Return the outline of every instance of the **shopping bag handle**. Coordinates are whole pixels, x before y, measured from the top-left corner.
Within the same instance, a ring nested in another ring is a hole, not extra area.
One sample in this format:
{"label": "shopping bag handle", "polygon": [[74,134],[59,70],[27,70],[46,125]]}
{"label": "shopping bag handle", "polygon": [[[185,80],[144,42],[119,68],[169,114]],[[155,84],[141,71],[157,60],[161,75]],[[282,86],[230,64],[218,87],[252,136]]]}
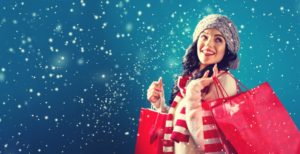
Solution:
{"label": "shopping bag handle", "polygon": [[[165,101],[161,102],[160,103],[160,110],[156,110],[157,113],[154,124],[150,130],[149,134],[150,136],[150,144],[152,144],[158,137],[158,133],[156,129],[157,127],[157,122],[159,118],[160,114],[164,114],[162,112],[162,107],[166,106],[165,105]],[[152,103],[151,104],[151,109],[154,110],[154,107]]]}

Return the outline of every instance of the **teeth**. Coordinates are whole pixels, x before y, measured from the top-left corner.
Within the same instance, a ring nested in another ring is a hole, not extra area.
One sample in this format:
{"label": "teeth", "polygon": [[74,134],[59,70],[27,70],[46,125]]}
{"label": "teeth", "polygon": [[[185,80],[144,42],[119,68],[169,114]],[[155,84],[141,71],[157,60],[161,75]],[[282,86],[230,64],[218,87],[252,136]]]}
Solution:
{"label": "teeth", "polygon": [[202,51],[206,54],[216,54],[214,52],[210,51]]}

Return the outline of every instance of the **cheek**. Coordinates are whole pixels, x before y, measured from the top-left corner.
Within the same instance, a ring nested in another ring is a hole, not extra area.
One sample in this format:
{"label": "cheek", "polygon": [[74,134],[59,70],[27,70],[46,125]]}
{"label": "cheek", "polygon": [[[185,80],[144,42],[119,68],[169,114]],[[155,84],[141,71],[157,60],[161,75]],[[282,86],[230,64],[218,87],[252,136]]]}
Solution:
{"label": "cheek", "polygon": [[219,61],[221,61],[224,57],[225,53],[220,53],[218,56]]}
{"label": "cheek", "polygon": [[197,52],[200,52],[201,48],[202,49],[204,45],[205,44],[199,41],[197,44]]}
{"label": "cheek", "polygon": [[224,44],[217,46],[217,48],[216,49],[220,52],[218,53],[224,54],[225,53],[226,45]]}
{"label": "cheek", "polygon": [[218,55],[217,56],[220,61],[222,60],[225,55],[225,48],[222,48],[218,50]]}

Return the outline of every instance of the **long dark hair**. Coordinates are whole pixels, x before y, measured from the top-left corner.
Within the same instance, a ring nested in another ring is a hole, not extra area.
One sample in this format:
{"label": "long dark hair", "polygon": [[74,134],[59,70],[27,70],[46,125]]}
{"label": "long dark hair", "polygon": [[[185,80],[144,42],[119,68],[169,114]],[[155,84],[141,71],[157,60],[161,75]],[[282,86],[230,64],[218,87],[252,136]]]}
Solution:
{"label": "long dark hair", "polygon": [[[181,75],[181,76],[185,76],[189,75],[195,71],[197,69],[199,69],[200,63],[199,58],[198,60],[197,45],[198,40],[195,40],[187,49],[185,55],[184,55],[182,64],[183,66],[183,71]],[[221,70],[227,71],[229,70],[231,65],[237,58],[237,54],[234,53],[230,51],[226,44],[225,53],[223,59],[216,65],[218,65],[218,69]],[[192,78],[193,79],[201,78],[206,70],[209,70],[209,77],[212,76],[214,64],[211,64],[195,74]],[[177,80],[175,80],[172,90],[171,97],[169,103],[170,105],[173,101],[173,100],[178,92],[179,90],[177,86]]]}

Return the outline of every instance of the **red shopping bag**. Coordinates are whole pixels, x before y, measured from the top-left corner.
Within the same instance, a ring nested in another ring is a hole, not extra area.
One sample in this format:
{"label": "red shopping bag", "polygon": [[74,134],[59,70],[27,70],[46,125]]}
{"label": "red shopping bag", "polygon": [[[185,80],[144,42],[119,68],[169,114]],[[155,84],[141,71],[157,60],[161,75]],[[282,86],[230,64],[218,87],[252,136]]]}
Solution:
{"label": "red shopping bag", "polygon": [[[239,154],[300,154],[300,134],[295,124],[268,83],[266,82],[254,88],[231,97],[225,97],[209,102],[205,102],[203,106],[209,105],[208,106],[212,111],[218,127],[219,127],[227,139],[233,146]],[[215,83],[217,83],[217,87],[224,90],[217,78],[214,78]],[[226,92],[221,94],[225,96]],[[237,82],[240,82],[236,79]]]}
{"label": "red shopping bag", "polygon": [[160,113],[156,111],[149,109],[142,108],[140,114],[137,137],[135,152],[135,154],[162,154],[163,152],[163,131],[164,131],[167,114],[163,113]]}

